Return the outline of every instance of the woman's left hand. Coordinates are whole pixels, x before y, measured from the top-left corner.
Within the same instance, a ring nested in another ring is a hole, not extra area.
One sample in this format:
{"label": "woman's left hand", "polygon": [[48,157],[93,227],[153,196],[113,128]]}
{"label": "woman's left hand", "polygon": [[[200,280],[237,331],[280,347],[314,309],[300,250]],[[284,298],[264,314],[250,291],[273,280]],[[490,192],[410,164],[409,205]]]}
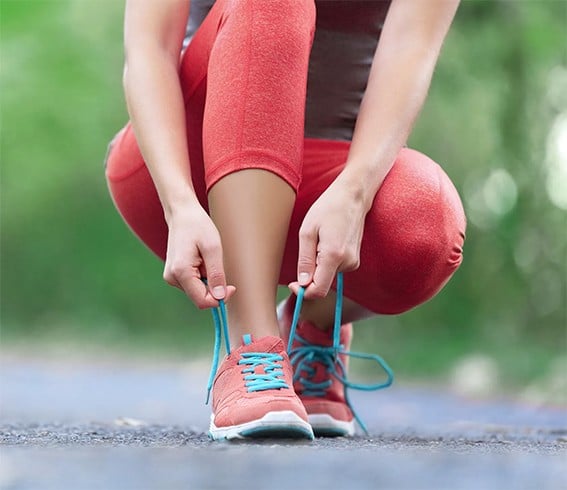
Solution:
{"label": "woman's left hand", "polygon": [[341,173],[337,178],[315,202],[306,214],[299,232],[298,280],[289,284],[290,289],[297,295],[300,286],[306,286],[304,298],[309,299],[326,297],[337,272],[357,270],[360,262],[360,250],[367,210],[367,205],[361,193]]}

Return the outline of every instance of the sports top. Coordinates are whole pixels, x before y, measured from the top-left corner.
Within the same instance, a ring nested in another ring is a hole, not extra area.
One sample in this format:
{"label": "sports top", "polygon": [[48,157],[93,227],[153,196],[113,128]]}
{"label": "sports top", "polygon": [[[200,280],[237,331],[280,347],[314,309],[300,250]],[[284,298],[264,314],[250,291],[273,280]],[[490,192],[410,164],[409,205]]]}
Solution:
{"label": "sports top", "polygon": [[[351,140],[359,108],[366,86],[372,61],[386,14],[391,0],[315,0],[316,8],[316,30],[309,61],[305,121],[305,137],[340,140]],[[186,35],[185,44],[188,44],[214,3],[214,0],[191,0],[190,12]]]}

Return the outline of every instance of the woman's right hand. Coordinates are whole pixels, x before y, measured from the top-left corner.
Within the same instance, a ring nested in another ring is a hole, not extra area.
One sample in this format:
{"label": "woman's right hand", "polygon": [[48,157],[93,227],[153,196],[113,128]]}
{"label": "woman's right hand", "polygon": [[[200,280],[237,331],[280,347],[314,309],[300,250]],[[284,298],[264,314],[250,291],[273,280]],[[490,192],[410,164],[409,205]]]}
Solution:
{"label": "woman's right hand", "polygon": [[[227,286],[224,272],[222,246],[219,232],[210,217],[199,204],[185,206],[170,214],[167,219],[169,229],[167,253],[163,277],[168,284],[183,290],[199,309],[209,308],[218,306],[218,300],[228,300],[237,289],[233,286]],[[202,278],[207,278],[207,286],[203,283]]]}

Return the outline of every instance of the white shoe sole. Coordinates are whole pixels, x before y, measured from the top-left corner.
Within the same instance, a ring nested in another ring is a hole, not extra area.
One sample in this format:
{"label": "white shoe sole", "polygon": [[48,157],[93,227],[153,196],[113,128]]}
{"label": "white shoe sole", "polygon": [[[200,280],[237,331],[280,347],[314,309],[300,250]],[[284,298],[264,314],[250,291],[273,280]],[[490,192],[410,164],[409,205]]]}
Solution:
{"label": "white shoe sole", "polygon": [[275,411],[268,413],[259,419],[241,424],[225,427],[217,427],[214,423],[214,415],[211,415],[209,433],[209,437],[213,440],[224,440],[254,438],[283,438],[306,439],[312,440],[314,436],[311,426],[292,411]]}
{"label": "white shoe sole", "polygon": [[355,434],[355,423],[354,419],[349,422],[338,420],[327,414],[309,414],[308,417],[309,422],[313,429],[315,436],[329,437],[352,436]]}

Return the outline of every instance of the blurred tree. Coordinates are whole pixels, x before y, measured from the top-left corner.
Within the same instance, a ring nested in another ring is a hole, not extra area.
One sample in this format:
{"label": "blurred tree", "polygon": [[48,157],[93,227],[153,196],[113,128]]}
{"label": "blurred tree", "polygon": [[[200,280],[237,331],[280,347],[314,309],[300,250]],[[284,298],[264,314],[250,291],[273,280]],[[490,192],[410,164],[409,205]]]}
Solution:
{"label": "blurred tree", "polygon": [[[429,98],[409,143],[442,164],[461,192],[469,220],[464,264],[451,282],[433,301],[402,316],[372,320],[358,330],[358,343],[374,342],[403,374],[443,373],[460,355],[479,350],[494,355],[510,378],[525,379],[544,371],[551,358],[565,352],[566,302],[566,200],[558,196],[558,179],[565,178],[567,165],[563,139],[567,139],[567,2],[535,1],[463,2],[441,57]],[[194,310],[182,296],[161,281],[161,263],[140,245],[128,231],[113,208],[105,186],[102,163],[108,141],[127,120],[122,93],[122,4],[111,0],[84,2],[77,0],[1,0],[1,113],[2,327],[4,338],[16,336],[45,339],[58,333],[98,341],[161,342],[185,348],[197,338],[211,338],[208,313]]]}

